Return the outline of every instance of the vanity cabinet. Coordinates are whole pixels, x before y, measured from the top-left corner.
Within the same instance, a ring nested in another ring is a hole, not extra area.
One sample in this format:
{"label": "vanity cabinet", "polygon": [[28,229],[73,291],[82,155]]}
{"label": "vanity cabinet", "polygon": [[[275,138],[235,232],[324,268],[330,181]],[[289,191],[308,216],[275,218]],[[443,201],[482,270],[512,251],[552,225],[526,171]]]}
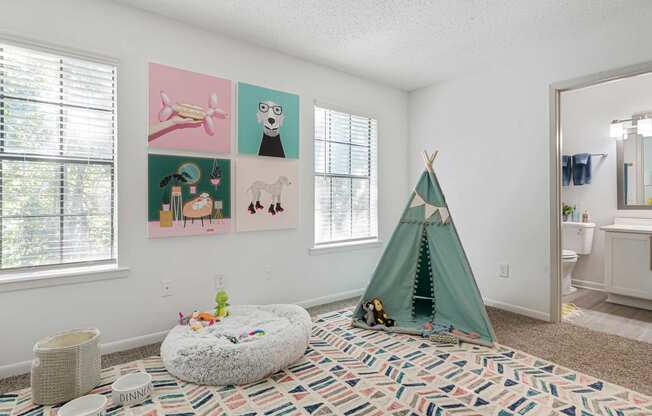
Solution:
{"label": "vanity cabinet", "polygon": [[607,231],[605,241],[605,290],[610,293],[643,299],[652,300],[652,234],[647,233]]}

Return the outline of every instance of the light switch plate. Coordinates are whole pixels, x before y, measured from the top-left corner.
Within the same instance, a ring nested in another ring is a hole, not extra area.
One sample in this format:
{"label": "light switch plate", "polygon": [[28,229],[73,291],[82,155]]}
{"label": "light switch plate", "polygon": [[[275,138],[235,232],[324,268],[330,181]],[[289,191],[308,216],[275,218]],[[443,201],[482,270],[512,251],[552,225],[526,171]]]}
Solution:
{"label": "light switch plate", "polygon": [[500,263],[499,266],[499,277],[504,278],[509,278],[510,274],[509,264],[507,263]]}
{"label": "light switch plate", "polygon": [[217,291],[226,289],[226,280],[225,275],[221,274],[216,274],[214,277],[214,289]]}

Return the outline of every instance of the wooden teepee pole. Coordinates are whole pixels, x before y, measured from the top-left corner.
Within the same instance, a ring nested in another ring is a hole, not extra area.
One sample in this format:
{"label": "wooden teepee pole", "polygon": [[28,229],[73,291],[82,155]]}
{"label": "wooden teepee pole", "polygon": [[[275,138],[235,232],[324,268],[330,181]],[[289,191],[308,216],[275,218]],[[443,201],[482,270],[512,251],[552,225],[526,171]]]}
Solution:
{"label": "wooden teepee pole", "polygon": [[424,161],[428,170],[428,171],[432,172],[433,168],[433,163],[438,153],[437,149],[432,155],[429,155],[427,151],[425,149],[423,153],[424,159]]}

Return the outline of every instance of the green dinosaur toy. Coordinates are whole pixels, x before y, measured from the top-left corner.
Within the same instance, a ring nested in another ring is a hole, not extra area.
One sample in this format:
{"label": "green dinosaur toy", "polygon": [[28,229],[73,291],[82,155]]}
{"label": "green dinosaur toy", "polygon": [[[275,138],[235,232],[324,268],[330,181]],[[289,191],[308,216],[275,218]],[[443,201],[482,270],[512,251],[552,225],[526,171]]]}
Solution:
{"label": "green dinosaur toy", "polygon": [[215,315],[220,318],[225,317],[229,315],[228,307],[230,306],[228,302],[228,296],[225,290],[221,290],[217,292],[215,298],[216,304],[215,311]]}

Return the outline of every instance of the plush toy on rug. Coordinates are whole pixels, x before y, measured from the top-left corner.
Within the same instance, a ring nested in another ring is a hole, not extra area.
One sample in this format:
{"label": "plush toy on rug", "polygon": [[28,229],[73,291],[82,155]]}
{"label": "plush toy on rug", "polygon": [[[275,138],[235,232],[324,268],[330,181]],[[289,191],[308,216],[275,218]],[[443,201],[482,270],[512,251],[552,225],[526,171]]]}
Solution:
{"label": "plush toy on rug", "polygon": [[376,324],[374,311],[374,307],[373,302],[369,301],[363,304],[364,315],[364,319],[365,323],[369,326],[373,326]]}
{"label": "plush toy on rug", "polygon": [[374,298],[370,301],[366,302],[364,306],[365,312],[365,319],[366,323],[370,326],[382,325],[387,327],[391,327],[395,325],[395,321],[389,317],[384,308],[382,301],[378,298]]}

